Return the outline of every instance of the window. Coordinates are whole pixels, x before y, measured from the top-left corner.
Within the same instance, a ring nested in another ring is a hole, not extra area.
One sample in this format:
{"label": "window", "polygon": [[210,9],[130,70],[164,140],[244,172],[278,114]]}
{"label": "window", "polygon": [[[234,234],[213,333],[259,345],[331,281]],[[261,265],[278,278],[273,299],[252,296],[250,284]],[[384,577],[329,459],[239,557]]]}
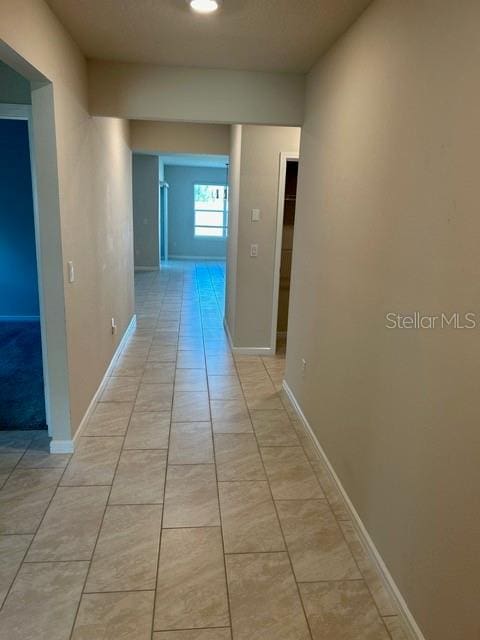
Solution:
{"label": "window", "polygon": [[194,184],[194,233],[195,237],[210,237],[223,238],[227,237],[228,215],[228,187],[221,185],[216,185]]}

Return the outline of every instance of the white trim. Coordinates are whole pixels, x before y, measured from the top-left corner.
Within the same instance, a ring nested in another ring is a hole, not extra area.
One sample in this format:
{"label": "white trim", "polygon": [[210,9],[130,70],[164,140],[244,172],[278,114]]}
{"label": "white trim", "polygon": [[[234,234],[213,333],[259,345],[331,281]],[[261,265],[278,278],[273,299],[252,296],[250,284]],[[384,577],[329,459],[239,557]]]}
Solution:
{"label": "white trim", "polygon": [[40,315],[25,316],[17,315],[13,316],[3,315],[0,318],[0,322],[40,322]]}
{"label": "white trim", "polygon": [[279,159],[279,172],[278,191],[276,232],[273,283],[272,315],[271,336],[270,347],[273,355],[276,351],[277,327],[279,296],[280,273],[284,212],[284,206],[286,182],[286,174],[287,162],[290,160],[299,160],[299,152],[281,152]]}
{"label": "white trim", "polygon": [[136,315],[134,314],[128,326],[125,331],[123,336],[117,347],[108,367],[87,409],[72,439],[70,440],[51,440],[50,445],[50,453],[73,453],[75,448],[75,444],[79,436],[81,431],[88,422],[103,391],[105,386],[124,347],[136,327]]}
{"label": "white trim", "polygon": [[403,623],[404,628],[407,632],[410,640],[426,640],[408,607],[401,593],[355,508],[309,423],[288,384],[284,379],[283,387],[301,423],[327,469],[331,480],[343,498],[347,509],[351,517],[352,522],[365,550],[366,550],[380,577],[384,586],[397,608],[399,617]]}
{"label": "white trim", "polygon": [[134,270],[137,271],[158,271],[160,267],[156,266],[134,266]]}
{"label": "white trim", "polygon": [[223,323],[224,327],[229,343],[231,351],[235,355],[256,356],[254,355],[263,356],[269,356],[274,355],[270,347],[234,347],[232,339],[226,319],[224,317]]}
{"label": "white trim", "polygon": [[[205,261],[226,262],[226,256],[204,256],[182,255],[169,255],[169,260],[184,260],[201,261]],[[224,238],[220,240],[225,240]]]}

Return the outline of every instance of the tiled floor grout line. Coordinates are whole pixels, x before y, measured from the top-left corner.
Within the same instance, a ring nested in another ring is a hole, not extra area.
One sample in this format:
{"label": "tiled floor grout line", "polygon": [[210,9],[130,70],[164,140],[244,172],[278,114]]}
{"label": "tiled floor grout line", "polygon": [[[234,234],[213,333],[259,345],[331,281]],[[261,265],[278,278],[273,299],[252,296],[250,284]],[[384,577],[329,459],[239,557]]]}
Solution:
{"label": "tiled floor grout line", "polygon": [[[222,513],[220,503],[218,477],[216,459],[216,453],[214,436],[213,431],[213,423],[211,411],[210,396],[210,386],[207,368],[206,354],[205,356],[206,384],[207,384],[208,402],[210,421],[210,425],[215,474],[216,490],[220,528],[220,535],[222,547],[225,584],[226,590],[228,615],[230,623],[230,633],[233,638],[233,627],[228,579],[226,567],[226,558],[224,537]],[[205,355],[205,338],[203,328],[203,319],[202,322],[202,340],[204,353]]]}
{"label": "tiled floor grout line", "polygon": [[[167,484],[169,454],[170,452],[170,443],[172,427],[173,405],[175,394],[175,389],[177,365],[177,357],[175,361],[173,381],[172,392],[172,398],[170,410],[170,422],[167,441],[167,449],[165,465],[165,471],[163,491],[163,498],[162,515],[160,525],[160,533],[156,563],[155,582],[154,597],[152,610],[151,631],[151,638],[153,639],[155,632],[155,617],[157,597],[158,581],[159,577],[160,559],[161,548],[163,536],[165,512],[165,504]],[[178,354],[178,332],[177,335],[177,341],[176,354]],[[182,280],[182,292],[183,290],[183,278]],[[156,327],[158,327],[158,319],[157,323]]]}
{"label": "tiled floor grout line", "polygon": [[8,589],[5,594],[3,602],[0,608],[0,612],[2,610],[21,570],[25,563],[25,559],[41,526],[51,504],[56,494],[66,470],[68,463],[66,464],[61,474],[57,483],[54,491],[50,499],[37,527],[36,528],[34,533],[22,534],[16,534],[19,535],[31,535],[32,537],[29,543],[17,570],[14,577],[11,582]]}
{"label": "tiled floor grout line", "polygon": [[[293,563],[292,562],[278,512],[277,506],[275,502],[269,478],[264,463],[254,426],[250,408],[248,405],[242,386],[242,392],[252,426],[252,429],[256,444],[258,453],[267,482],[268,489],[276,516],[285,549],[286,556],[287,556],[292,576],[298,597],[303,613],[304,617],[310,636],[311,640],[313,640],[313,634],[301,595],[294,571]],[[236,369],[239,379],[240,375],[237,363],[234,359],[234,365]]]}

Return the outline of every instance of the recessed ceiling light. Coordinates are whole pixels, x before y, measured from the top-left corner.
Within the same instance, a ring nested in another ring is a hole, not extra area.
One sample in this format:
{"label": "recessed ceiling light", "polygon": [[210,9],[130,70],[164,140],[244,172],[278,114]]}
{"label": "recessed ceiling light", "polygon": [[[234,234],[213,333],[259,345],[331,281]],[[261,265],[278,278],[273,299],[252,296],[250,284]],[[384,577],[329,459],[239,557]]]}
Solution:
{"label": "recessed ceiling light", "polygon": [[223,0],[187,0],[188,3],[193,11],[204,14],[212,13],[218,10]]}

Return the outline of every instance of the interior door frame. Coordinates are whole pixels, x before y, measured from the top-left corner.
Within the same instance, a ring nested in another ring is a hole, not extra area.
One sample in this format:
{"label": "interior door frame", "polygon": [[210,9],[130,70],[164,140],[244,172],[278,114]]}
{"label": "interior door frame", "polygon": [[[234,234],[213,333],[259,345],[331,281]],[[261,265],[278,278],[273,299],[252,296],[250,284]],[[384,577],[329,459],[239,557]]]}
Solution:
{"label": "interior door frame", "polygon": [[284,214],[284,204],[286,185],[287,161],[299,161],[299,152],[280,152],[279,157],[279,172],[278,191],[276,229],[274,263],[273,291],[272,310],[272,317],[270,350],[272,355],[276,354],[277,333],[278,313],[279,299],[280,275]]}
{"label": "interior door frame", "polygon": [[51,434],[50,390],[49,377],[46,323],[42,270],[40,257],[41,253],[40,242],[39,217],[37,193],[36,168],[34,158],[34,145],[33,132],[32,109],[31,105],[23,105],[0,103],[0,119],[19,120],[27,121],[29,144],[29,149],[31,173],[35,239],[36,259],[39,303],[39,311],[41,335],[42,359],[45,411],[49,436]]}

